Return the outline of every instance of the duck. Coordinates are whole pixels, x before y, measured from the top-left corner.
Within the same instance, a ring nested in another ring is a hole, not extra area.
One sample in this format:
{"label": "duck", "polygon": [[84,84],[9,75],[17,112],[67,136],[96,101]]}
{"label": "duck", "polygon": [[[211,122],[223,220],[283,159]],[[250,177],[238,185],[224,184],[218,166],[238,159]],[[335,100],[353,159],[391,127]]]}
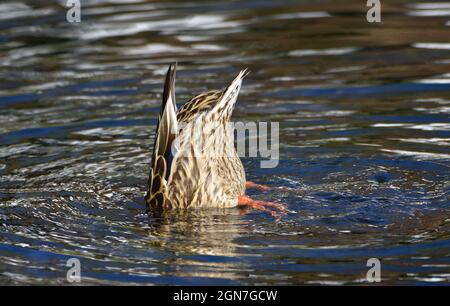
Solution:
{"label": "duck", "polygon": [[146,194],[145,199],[147,207],[168,210],[198,208],[230,208],[238,206],[244,206],[274,213],[274,209],[282,211],[282,207],[275,203],[254,200],[245,195],[246,188],[257,188],[261,190],[269,190],[267,186],[247,181],[243,164],[234,146],[233,132],[230,128],[230,121],[244,78],[250,73],[247,68],[240,71],[227,87],[222,90],[212,90],[194,96],[178,109],[175,98],[175,83],[177,64],[170,64],[166,75],[158,121],[156,129]]}

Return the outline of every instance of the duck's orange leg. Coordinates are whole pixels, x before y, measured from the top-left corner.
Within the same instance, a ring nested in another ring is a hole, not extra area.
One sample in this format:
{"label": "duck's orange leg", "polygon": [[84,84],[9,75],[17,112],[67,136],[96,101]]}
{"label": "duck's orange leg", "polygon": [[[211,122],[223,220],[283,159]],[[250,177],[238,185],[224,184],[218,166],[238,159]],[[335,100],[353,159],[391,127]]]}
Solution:
{"label": "duck's orange leg", "polygon": [[278,220],[280,220],[282,215],[286,214],[287,210],[285,206],[280,203],[268,202],[256,200],[254,200],[247,196],[243,195],[238,197],[238,205],[240,206],[244,206],[259,210],[266,212],[267,212],[272,216]]}
{"label": "duck's orange leg", "polygon": [[271,187],[264,185],[255,183],[251,181],[246,181],[245,186],[247,188],[255,188],[262,191],[268,191],[272,189]]}
{"label": "duck's orange leg", "polygon": [[273,191],[290,192],[302,194],[304,194],[304,191],[295,189],[288,187],[283,186],[271,187],[266,185],[260,184],[255,183],[251,181],[246,181],[245,186],[248,190],[248,188],[253,188],[257,189],[261,191]]}

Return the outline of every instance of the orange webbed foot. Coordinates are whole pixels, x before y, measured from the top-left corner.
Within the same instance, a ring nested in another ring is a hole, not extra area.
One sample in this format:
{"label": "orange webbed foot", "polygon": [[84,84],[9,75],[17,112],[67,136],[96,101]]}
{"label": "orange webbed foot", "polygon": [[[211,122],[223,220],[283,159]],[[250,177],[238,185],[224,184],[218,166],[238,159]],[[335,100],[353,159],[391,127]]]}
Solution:
{"label": "orange webbed foot", "polygon": [[249,197],[244,195],[245,196],[239,196],[238,199],[238,204],[239,206],[243,206],[266,212],[268,213],[278,221],[280,220],[282,216],[286,214],[288,211],[284,204],[279,203],[254,200]]}
{"label": "orange webbed foot", "polygon": [[284,186],[279,186],[271,187],[266,185],[260,184],[250,181],[246,181],[245,186],[247,189],[254,188],[261,191],[275,191],[293,193],[303,195],[305,194],[305,191],[303,190],[292,188]]}
{"label": "orange webbed foot", "polygon": [[272,188],[268,186],[260,184],[255,183],[251,181],[246,181],[245,186],[247,188],[255,188],[262,191],[270,191]]}

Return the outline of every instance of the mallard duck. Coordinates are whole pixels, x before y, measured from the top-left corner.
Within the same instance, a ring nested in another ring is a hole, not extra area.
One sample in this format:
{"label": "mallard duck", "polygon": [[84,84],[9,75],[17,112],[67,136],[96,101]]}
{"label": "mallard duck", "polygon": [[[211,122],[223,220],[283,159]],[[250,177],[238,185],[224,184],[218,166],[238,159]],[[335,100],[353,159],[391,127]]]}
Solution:
{"label": "mallard duck", "polygon": [[235,149],[232,131],[229,127],[230,119],[241,87],[242,81],[248,74],[248,69],[241,70],[228,87],[222,90],[210,91],[203,93],[192,98],[178,110],[175,100],[175,84],[176,64],[169,66],[165,81],[159,118],[156,130],[146,201],[149,208],[154,207],[166,209],[201,207],[228,208],[243,205],[254,207],[263,210],[267,210],[266,206],[274,207],[275,203],[268,203],[260,201],[254,201],[245,195],[246,186],[264,189],[267,187],[250,182],[246,182],[244,167]]}

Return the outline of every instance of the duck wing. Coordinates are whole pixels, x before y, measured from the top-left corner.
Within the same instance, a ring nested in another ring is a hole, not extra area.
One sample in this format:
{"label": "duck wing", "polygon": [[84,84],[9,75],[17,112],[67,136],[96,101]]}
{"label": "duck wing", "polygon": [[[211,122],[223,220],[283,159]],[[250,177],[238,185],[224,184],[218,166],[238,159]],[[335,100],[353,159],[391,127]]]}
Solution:
{"label": "duck wing", "polygon": [[147,205],[152,206],[164,206],[166,198],[165,195],[165,188],[170,171],[171,164],[173,159],[172,144],[177,134],[178,128],[177,114],[176,116],[177,109],[175,101],[175,86],[176,65],[170,65],[166,76],[163,94],[163,98],[157,127],[154,145],[146,199]]}

